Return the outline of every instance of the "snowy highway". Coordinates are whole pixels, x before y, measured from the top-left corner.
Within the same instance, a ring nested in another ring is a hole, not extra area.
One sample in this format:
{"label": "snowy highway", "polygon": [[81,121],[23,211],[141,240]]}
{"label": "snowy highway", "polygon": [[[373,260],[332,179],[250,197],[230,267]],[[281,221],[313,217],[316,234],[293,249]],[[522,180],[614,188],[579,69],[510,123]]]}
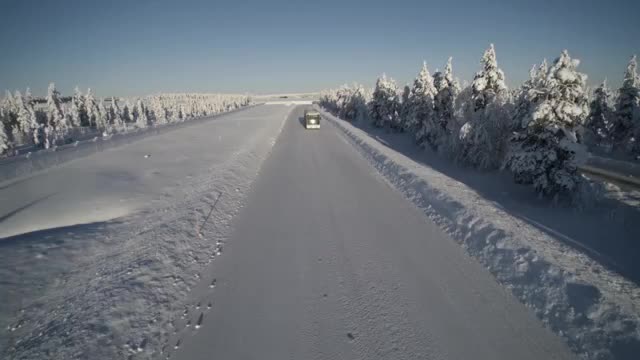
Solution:
{"label": "snowy highway", "polygon": [[301,123],[304,106],[299,106],[292,113],[247,197],[246,206],[233,221],[233,229],[225,255],[208,269],[216,278],[215,289],[207,282],[201,284],[190,294],[191,304],[200,304],[202,299],[212,296],[213,304],[210,310],[189,309],[189,315],[200,328],[174,335],[167,348],[175,359],[400,359],[564,359],[573,358],[565,344],[542,325],[533,314],[497,283],[487,270],[464,254],[463,250],[422,213],[388,185],[331,124],[325,122],[319,131],[305,130]]}
{"label": "snowy highway", "polygon": [[1,325],[8,328],[0,338],[0,354],[9,358],[97,358],[210,359],[568,359],[575,357],[563,341],[542,325],[532,312],[495,281],[491,274],[377,173],[335,126],[323,121],[321,130],[305,130],[301,121],[306,106],[272,105],[255,107],[84,158],[0,187],[0,289],[6,302],[0,308]]}

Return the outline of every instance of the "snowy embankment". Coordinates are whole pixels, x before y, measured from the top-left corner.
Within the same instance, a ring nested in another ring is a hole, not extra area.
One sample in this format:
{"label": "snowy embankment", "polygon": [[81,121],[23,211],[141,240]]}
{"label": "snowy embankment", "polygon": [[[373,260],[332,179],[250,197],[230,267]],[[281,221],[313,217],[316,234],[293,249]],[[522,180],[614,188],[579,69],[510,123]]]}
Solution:
{"label": "snowy embankment", "polygon": [[58,146],[50,149],[41,149],[23,154],[6,158],[0,158],[0,183],[20,177],[27,176],[36,172],[52,167],[105,150],[110,149],[148,137],[160,134],[211,119],[217,117],[252,107],[246,106],[228,112],[166,124],[155,124],[145,128],[134,128],[127,132],[116,133],[106,136],[95,135],[87,140],[77,141],[71,144]]}
{"label": "snowy embankment", "polygon": [[622,182],[633,186],[640,187],[640,163],[635,163],[627,161],[623,161],[594,155],[589,156],[585,165],[581,167],[584,172],[591,173],[613,179],[611,180]]}
{"label": "snowy embankment", "polygon": [[633,283],[613,272],[583,253],[558,241],[540,229],[506,211],[465,184],[395,151],[349,123],[321,110],[325,118],[346,134],[355,147],[387,180],[463,246],[469,254],[484,264],[495,277],[538,316],[548,326],[567,341],[574,351],[587,359],[631,358],[640,351],[640,289]]}
{"label": "snowy embankment", "polygon": [[[215,275],[207,271],[207,265],[224,254],[224,246],[230,230],[231,219],[243,206],[246,195],[277,139],[292,107],[279,106],[267,107],[262,106],[139,141],[133,144],[62,165],[25,180],[16,181],[0,188],[0,198],[11,199],[11,194],[43,184],[48,195],[23,205],[13,205],[17,210],[4,215],[3,224],[19,226],[19,217],[32,219],[44,216],[58,222],[42,229],[23,232],[0,239],[0,291],[4,300],[0,307],[0,358],[23,359],[134,359],[164,358],[160,351],[176,328],[191,289],[199,282],[215,283]],[[90,212],[95,205],[104,217],[111,207],[125,206],[125,215],[97,220],[86,216],[68,220],[67,213]],[[65,188],[67,182],[73,182],[72,189]]]}

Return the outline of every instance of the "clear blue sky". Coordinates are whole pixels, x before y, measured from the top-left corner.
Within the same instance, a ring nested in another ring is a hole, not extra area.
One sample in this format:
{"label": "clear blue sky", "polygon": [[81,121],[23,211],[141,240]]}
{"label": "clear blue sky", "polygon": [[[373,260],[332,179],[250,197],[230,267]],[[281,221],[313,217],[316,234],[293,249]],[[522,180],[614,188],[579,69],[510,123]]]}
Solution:
{"label": "clear blue sky", "polygon": [[640,51],[640,0],[484,1],[480,0],[400,1],[268,0],[260,1],[98,0],[0,0],[0,89],[32,88],[34,94],[43,94],[52,80],[64,94],[70,92],[75,85],[94,88],[98,95],[142,95],[161,91],[228,92],[251,92],[256,93],[313,91],[353,81],[371,85],[383,71],[403,84],[412,80],[424,59],[433,71],[442,67],[449,55],[454,57],[454,74],[461,80],[471,80],[483,51],[491,41],[496,45],[499,64],[505,72],[510,86],[518,85],[526,78],[531,65],[545,58],[552,60],[565,48],[582,61],[581,70],[589,75],[591,85],[607,77],[612,85],[619,84],[629,56]]}

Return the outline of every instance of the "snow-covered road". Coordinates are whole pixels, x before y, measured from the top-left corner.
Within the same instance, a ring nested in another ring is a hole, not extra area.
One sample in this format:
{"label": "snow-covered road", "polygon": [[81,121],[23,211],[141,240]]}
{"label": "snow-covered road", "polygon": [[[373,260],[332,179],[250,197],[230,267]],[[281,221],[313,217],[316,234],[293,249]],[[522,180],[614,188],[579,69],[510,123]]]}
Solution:
{"label": "snow-covered road", "polygon": [[[119,359],[135,353],[137,358],[149,357],[158,351],[163,340],[171,331],[170,323],[186,299],[191,287],[201,279],[199,272],[221,252],[231,218],[242,206],[245,195],[276,140],[292,107],[282,106],[261,106],[186,125],[165,133],[69,162],[25,178],[0,185],[0,335],[0,358],[23,359]],[[210,218],[203,226],[204,220],[211,211]]]}
{"label": "snow-covered road", "polygon": [[544,327],[534,314],[497,283],[490,273],[472,258],[419,210],[389,185],[334,127],[327,123],[318,131],[305,130],[299,121],[305,107],[301,106],[294,110],[246,199],[246,206],[232,222],[232,232],[224,255],[210,265],[205,272],[208,277],[191,291],[181,319],[175,322],[175,332],[163,348],[174,359],[565,359],[573,357],[564,342]]}

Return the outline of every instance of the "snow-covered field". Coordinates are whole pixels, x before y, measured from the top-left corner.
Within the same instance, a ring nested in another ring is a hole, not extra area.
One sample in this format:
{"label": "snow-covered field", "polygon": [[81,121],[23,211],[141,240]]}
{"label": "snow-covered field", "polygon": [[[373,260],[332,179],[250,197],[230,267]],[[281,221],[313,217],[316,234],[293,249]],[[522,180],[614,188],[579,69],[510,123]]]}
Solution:
{"label": "snow-covered field", "polygon": [[69,162],[47,171],[0,186],[0,288],[3,300],[0,306],[0,357],[18,359],[125,358],[136,353],[136,358],[152,357],[170,335],[172,320],[179,316],[182,304],[193,285],[204,277],[198,272],[222,253],[231,218],[242,206],[245,195],[276,140],[292,107],[282,106],[261,106],[216,118]]}
{"label": "snow-covered field", "polygon": [[[637,238],[640,215],[639,209],[619,200],[622,193],[618,187],[609,200],[604,200],[589,209],[578,210],[560,207],[550,207],[549,203],[533,197],[527,189],[513,184],[502,174],[483,173],[457,168],[431,152],[422,152],[406,137],[364,125],[361,129],[324,111],[323,116],[345,133],[357,150],[365,156],[388,181],[460,243],[464,246],[468,253],[484,264],[499,281],[532,310],[554,331],[567,340],[574,351],[589,359],[632,358],[640,352],[640,269],[637,262],[639,250]],[[633,190],[621,196],[633,197]]]}

